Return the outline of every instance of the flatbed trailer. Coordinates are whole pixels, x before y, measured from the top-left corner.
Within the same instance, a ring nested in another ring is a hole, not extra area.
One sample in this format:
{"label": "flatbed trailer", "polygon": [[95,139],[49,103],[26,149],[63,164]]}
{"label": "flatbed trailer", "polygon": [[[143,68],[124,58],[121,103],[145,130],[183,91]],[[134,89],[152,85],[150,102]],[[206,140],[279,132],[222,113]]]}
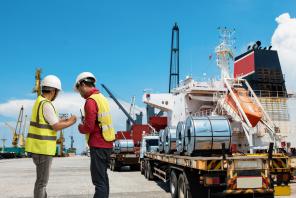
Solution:
{"label": "flatbed trailer", "polygon": [[271,162],[279,158],[281,160],[287,160],[282,156],[272,155],[271,159],[268,154],[239,154],[230,156],[226,155],[208,157],[200,156],[195,157],[175,155],[176,154],[165,154],[157,152],[147,152],[141,163],[141,173],[143,173],[148,180],[152,180],[158,178],[169,184],[169,187],[172,198],[185,197],[183,198],[206,197],[214,197],[237,196],[244,195],[252,197],[274,197],[274,189],[275,185],[284,186],[284,184],[275,184],[274,175],[278,178],[281,173],[273,167]]}
{"label": "flatbed trailer", "polygon": [[139,170],[140,165],[139,162],[139,154],[135,153],[121,153],[117,154],[113,153],[110,157],[110,170],[114,171],[118,171],[120,170],[122,166],[130,166],[131,170]]}

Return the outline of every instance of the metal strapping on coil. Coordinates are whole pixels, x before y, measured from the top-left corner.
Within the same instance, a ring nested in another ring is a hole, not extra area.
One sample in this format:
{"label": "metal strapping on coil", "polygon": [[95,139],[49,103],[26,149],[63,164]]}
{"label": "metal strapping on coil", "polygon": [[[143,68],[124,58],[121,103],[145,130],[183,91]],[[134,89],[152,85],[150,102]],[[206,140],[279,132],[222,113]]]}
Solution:
{"label": "metal strapping on coil", "polygon": [[56,136],[44,136],[30,133],[29,132],[27,137],[30,138],[41,140],[49,140],[56,141]]}
{"label": "metal strapping on coil", "polygon": [[32,122],[31,120],[30,125],[31,126],[43,129],[48,129],[53,130],[52,126],[48,124],[41,124],[36,122]]}

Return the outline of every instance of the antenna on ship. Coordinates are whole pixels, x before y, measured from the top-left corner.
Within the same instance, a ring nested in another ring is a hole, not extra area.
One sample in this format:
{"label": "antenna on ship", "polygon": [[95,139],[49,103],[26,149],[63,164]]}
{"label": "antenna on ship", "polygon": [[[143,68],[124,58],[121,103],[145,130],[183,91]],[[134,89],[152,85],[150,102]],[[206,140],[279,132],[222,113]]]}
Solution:
{"label": "antenna on ship", "polygon": [[220,43],[215,49],[217,65],[221,71],[221,80],[223,80],[225,78],[230,78],[230,71],[229,67],[230,63],[229,62],[234,59],[234,52],[233,48],[235,40],[233,37],[234,33],[235,33],[235,29],[231,29],[224,27],[225,28],[218,27]]}

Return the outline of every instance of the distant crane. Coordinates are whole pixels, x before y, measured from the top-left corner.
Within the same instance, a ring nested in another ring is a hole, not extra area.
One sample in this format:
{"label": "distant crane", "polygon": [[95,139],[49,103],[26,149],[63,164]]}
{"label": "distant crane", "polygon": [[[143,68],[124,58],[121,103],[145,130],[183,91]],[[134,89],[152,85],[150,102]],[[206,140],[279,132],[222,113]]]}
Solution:
{"label": "distant crane", "polygon": [[19,113],[18,118],[16,125],[16,127],[15,128],[10,125],[7,123],[4,124],[12,131],[13,136],[12,141],[12,145],[15,147],[19,146],[18,145],[19,139],[21,132],[22,127],[23,113],[24,109],[23,106],[22,106]]}
{"label": "distant crane", "polygon": [[25,146],[25,134],[27,126],[26,127],[27,121],[27,115],[25,115],[23,127],[22,132],[19,136],[19,146],[22,148],[26,147]]}
{"label": "distant crane", "polygon": [[[57,144],[61,145],[60,146],[60,150],[58,154],[58,156],[59,156],[63,157],[64,155],[64,151],[63,153],[64,148],[64,144],[65,140],[63,133],[63,130],[60,131],[60,136],[57,140]],[[63,114],[59,114],[60,119],[66,119],[68,118],[68,114],[62,113]]]}
{"label": "distant crane", "polygon": [[2,143],[2,151],[0,152],[4,153],[5,151],[5,143],[7,139],[3,138],[1,139]]}
{"label": "distant crane", "polygon": [[172,89],[177,87],[179,84],[179,45],[179,28],[177,24],[178,23],[175,23],[172,29],[172,34],[171,47],[170,66],[169,86],[169,93],[170,93]]}
{"label": "distant crane", "polygon": [[74,147],[73,148],[74,144],[74,139],[73,135],[70,136],[71,142],[71,147],[69,148],[73,149]]}
{"label": "distant crane", "polygon": [[[135,108],[135,96],[133,96],[131,102],[130,108],[129,110],[129,114],[131,117],[132,118],[135,120],[134,110]],[[131,123],[129,119],[127,119],[126,122],[126,129],[128,132],[131,128]]]}
{"label": "distant crane", "polygon": [[37,98],[40,94],[41,96],[41,72],[42,72],[40,68],[38,68],[37,70],[36,68],[35,77],[35,85],[33,89],[33,93],[37,93]]}

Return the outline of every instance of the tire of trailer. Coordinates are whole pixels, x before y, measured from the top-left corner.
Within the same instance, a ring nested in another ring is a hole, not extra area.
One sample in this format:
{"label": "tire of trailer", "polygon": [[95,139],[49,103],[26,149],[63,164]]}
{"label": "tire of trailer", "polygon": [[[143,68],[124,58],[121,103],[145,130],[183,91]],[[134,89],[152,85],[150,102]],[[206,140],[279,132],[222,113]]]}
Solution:
{"label": "tire of trailer", "polygon": [[113,171],[114,171],[114,167],[115,169],[114,164],[114,160],[112,158],[110,161],[110,170]]}
{"label": "tire of trailer", "polygon": [[154,177],[152,169],[153,171],[153,169],[150,161],[147,161],[147,179],[150,180],[154,180]]}
{"label": "tire of trailer", "polygon": [[177,193],[179,197],[180,198],[192,198],[190,193],[189,184],[188,186],[188,181],[185,174],[180,174],[178,180],[178,185],[177,183],[178,188]]}
{"label": "tire of trailer", "polygon": [[170,185],[169,183],[171,196],[173,198],[178,198],[178,180],[177,175],[173,169],[170,174]]}
{"label": "tire of trailer", "polygon": [[147,164],[148,166],[148,161],[145,161],[144,164],[144,175],[147,180],[148,178],[148,169],[147,171],[148,167]]}
{"label": "tire of trailer", "polygon": [[140,165],[138,164],[132,164],[134,165],[130,165],[130,170],[135,171],[139,171],[140,169]]}
{"label": "tire of trailer", "polygon": [[119,171],[120,167],[118,163],[115,159],[112,159],[110,163],[110,170],[113,171]]}
{"label": "tire of trailer", "polygon": [[145,170],[144,161],[141,161],[140,164],[140,171],[143,176],[145,174]]}

